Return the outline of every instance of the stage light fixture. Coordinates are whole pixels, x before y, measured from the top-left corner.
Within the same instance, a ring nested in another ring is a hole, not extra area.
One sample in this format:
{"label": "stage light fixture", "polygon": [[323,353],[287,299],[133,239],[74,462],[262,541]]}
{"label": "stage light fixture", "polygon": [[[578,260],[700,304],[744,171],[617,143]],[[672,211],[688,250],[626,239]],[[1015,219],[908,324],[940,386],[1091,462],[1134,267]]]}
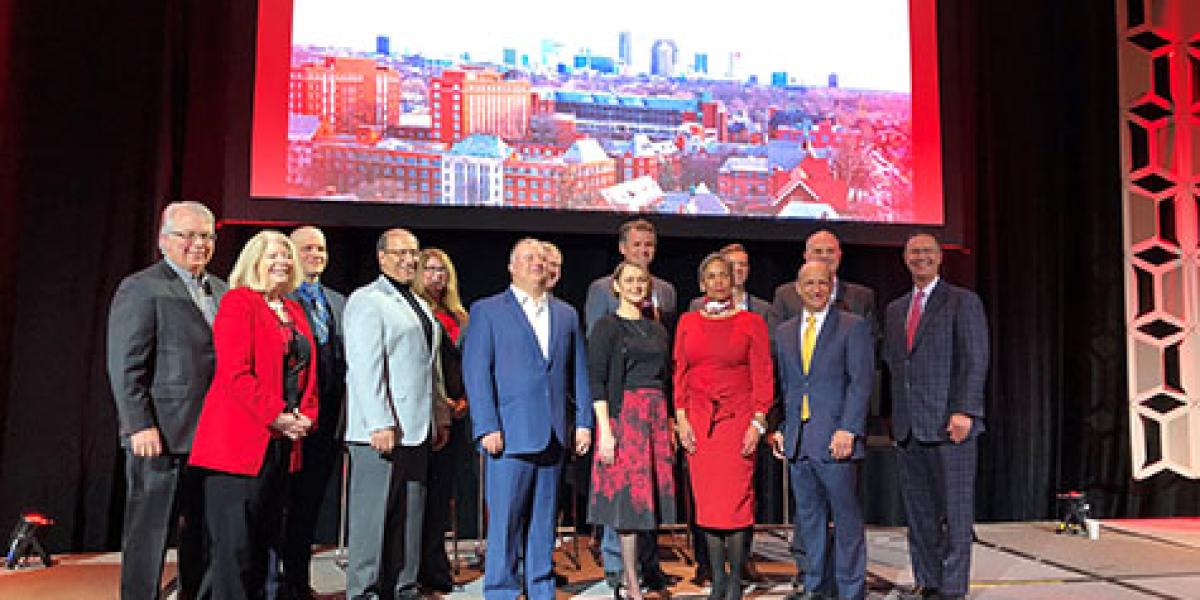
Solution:
{"label": "stage light fixture", "polygon": [[43,546],[37,536],[39,531],[54,524],[54,520],[40,513],[31,512],[22,515],[14,528],[7,546],[5,565],[8,569],[15,569],[22,565],[24,558],[32,552],[36,552],[46,568],[53,565],[50,554]]}

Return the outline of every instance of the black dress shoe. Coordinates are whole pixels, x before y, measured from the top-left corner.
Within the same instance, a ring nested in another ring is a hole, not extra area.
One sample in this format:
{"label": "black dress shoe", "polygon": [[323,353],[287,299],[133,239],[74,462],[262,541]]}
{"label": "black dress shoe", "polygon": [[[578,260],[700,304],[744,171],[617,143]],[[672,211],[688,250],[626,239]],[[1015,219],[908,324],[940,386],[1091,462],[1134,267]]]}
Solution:
{"label": "black dress shoe", "polygon": [[757,568],[753,562],[748,561],[743,565],[742,574],[742,579],[749,582],[760,583],[765,581],[765,577]]}
{"label": "black dress shoe", "polygon": [[690,583],[698,587],[703,586],[711,580],[711,574],[708,568],[706,567],[697,566],[697,567],[693,575],[690,579]]}
{"label": "black dress shoe", "polygon": [[552,571],[556,587],[562,587],[568,585],[569,583],[568,577],[562,574],[557,571]]}
{"label": "black dress shoe", "polygon": [[424,590],[430,592],[436,592],[446,594],[453,592],[454,588],[454,584],[452,580],[433,580],[429,581],[423,581],[419,583],[420,587]]}
{"label": "black dress shoe", "polygon": [[645,573],[642,577],[642,585],[648,590],[654,592],[661,592],[666,591],[669,586],[672,582],[669,576],[660,570],[656,572]]}

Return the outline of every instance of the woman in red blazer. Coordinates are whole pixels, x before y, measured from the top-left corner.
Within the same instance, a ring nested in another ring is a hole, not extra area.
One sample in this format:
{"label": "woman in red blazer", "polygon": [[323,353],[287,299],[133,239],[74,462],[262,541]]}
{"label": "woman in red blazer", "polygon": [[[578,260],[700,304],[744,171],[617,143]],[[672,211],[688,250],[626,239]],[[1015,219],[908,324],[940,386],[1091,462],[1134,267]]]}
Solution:
{"label": "woman in red blazer", "polygon": [[300,441],[317,420],[315,349],[303,308],[285,296],[300,284],[302,275],[295,262],[296,251],[290,239],[276,231],[263,231],[252,238],[241,251],[230,277],[230,290],[222,299],[212,327],[217,367],[198,422],[189,463],[208,470],[204,478],[205,516],[211,540],[210,563],[214,597],[235,600],[264,597],[269,545],[278,536],[288,473],[300,468]]}

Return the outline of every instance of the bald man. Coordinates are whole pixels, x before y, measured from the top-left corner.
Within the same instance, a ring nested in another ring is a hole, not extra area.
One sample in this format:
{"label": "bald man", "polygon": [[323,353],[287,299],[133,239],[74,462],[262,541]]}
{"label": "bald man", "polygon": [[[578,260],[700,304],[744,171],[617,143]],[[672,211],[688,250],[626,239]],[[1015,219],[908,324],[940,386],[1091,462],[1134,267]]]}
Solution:
{"label": "bald man", "polygon": [[[808,237],[805,243],[804,262],[823,262],[829,266],[833,277],[830,300],[835,307],[861,316],[870,323],[874,337],[878,330],[875,293],[868,287],[847,281],[837,276],[843,254],[840,242],[836,235],[827,230],[819,230]],[[799,280],[779,285],[775,291],[772,307],[772,318],[767,320],[772,332],[782,322],[803,312],[803,302],[801,296]]]}

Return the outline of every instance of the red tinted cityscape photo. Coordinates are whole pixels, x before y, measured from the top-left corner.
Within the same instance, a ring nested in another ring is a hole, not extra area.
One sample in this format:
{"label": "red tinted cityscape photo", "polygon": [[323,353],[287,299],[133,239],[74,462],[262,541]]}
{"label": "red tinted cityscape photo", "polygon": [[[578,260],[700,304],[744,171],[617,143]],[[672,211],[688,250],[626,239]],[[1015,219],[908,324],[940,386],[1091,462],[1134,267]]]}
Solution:
{"label": "red tinted cityscape photo", "polygon": [[[913,64],[936,65],[936,44],[921,42],[909,25],[921,0],[812,0],[781,4],[767,0],[748,0],[717,10],[687,4],[608,1],[582,12],[545,1],[499,3],[476,0],[440,5],[390,1],[271,0],[262,4],[292,9],[285,55],[261,47],[282,37],[261,31],[251,196],[415,204],[940,224],[942,216],[935,73],[922,76]],[[914,130],[914,86],[925,99]]]}

